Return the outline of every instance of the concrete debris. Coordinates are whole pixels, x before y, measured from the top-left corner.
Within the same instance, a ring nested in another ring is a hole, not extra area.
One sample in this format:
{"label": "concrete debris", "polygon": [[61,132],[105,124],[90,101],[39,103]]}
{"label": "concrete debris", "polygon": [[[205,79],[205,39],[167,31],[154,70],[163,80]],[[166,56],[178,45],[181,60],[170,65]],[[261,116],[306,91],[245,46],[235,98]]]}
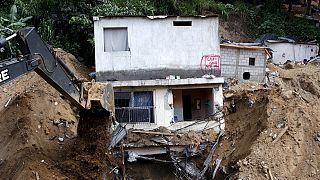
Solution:
{"label": "concrete debris", "polygon": [[281,129],[279,128],[284,128],[286,123],[284,122],[286,121],[280,120],[276,123],[276,128]]}
{"label": "concrete debris", "polygon": [[278,140],[279,142],[279,140],[285,133],[288,129],[288,126],[287,126],[282,130],[281,131],[279,134],[272,143],[275,144]]}
{"label": "concrete debris", "polygon": [[319,131],[315,137],[315,140],[319,142],[320,142],[320,133]]}
{"label": "concrete debris", "polygon": [[128,133],[125,127],[123,127],[119,124],[118,123],[115,129],[112,133],[112,135],[111,142],[109,146],[109,150],[117,145],[122,139],[126,137],[127,133]]}
{"label": "concrete debris", "polygon": [[60,119],[54,119],[53,122],[54,125],[58,126],[60,123]]}

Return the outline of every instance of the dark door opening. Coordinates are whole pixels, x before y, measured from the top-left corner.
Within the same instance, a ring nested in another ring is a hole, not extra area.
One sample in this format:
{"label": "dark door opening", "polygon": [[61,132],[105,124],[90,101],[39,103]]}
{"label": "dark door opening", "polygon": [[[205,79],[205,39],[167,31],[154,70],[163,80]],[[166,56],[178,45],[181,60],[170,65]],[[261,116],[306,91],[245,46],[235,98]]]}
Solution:
{"label": "dark door opening", "polygon": [[184,120],[192,120],[192,116],[191,103],[191,96],[183,96],[182,101],[183,99],[183,114]]}

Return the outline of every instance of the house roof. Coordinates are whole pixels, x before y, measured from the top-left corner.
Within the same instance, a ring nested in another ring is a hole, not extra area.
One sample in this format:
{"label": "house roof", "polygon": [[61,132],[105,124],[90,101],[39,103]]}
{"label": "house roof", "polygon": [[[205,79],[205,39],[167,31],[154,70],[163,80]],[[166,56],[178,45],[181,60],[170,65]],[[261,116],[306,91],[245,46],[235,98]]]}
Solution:
{"label": "house roof", "polygon": [[232,44],[222,43],[224,44],[220,44],[220,47],[234,48],[241,49],[245,49],[256,50],[260,50],[265,51],[265,50],[270,48],[261,46],[245,45],[240,45]]}
{"label": "house roof", "polygon": [[207,16],[202,15],[192,16],[179,16],[165,15],[149,16],[137,16],[139,15],[133,16],[122,15],[118,16],[94,16],[93,19],[95,21],[102,19],[119,18],[147,18],[151,20],[158,20],[170,18],[197,18],[201,19],[210,18],[216,18],[220,16],[216,14],[212,14],[210,15],[205,15]]}

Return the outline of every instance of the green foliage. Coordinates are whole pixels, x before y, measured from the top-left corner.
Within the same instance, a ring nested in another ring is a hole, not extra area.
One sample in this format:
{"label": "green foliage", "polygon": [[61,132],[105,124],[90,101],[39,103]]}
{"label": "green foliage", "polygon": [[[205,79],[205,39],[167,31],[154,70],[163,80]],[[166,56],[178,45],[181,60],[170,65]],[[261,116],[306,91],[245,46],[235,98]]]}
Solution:
{"label": "green foliage", "polygon": [[203,15],[218,14],[225,18],[229,18],[230,14],[247,17],[248,21],[252,30],[251,35],[255,38],[266,33],[274,33],[280,35],[291,35],[296,36],[304,40],[311,40],[315,38],[319,40],[320,34],[319,28],[315,27],[313,23],[303,18],[294,17],[280,12],[280,8],[281,0],[266,0],[262,8],[257,8],[245,2],[252,2],[254,1],[208,0],[158,0],[154,1],[148,0],[0,0],[0,35],[6,33],[10,34],[18,29],[27,25],[26,23],[36,27],[41,37],[50,44],[56,47],[60,47],[78,56],[80,56],[88,60],[89,64],[93,64],[94,51],[93,28],[93,23],[92,16],[125,16],[166,15]]}
{"label": "green foliage", "polygon": [[[3,13],[0,17],[0,36],[2,37],[6,37],[13,34],[18,30],[26,26],[28,21],[33,17],[30,16],[26,17],[22,17],[18,11],[16,4],[12,4],[10,8],[10,12],[7,14]],[[20,53],[16,45],[9,42],[8,41],[8,45],[1,49],[1,52],[0,59],[3,59],[15,56]]]}
{"label": "green foliage", "polygon": [[125,15],[129,16],[140,15],[152,15],[155,10],[155,9],[150,2],[151,1],[142,0],[124,1],[119,0],[117,1],[109,1],[106,3],[97,6],[93,9],[92,13],[93,15],[106,16],[118,16]]}
{"label": "green foliage", "polygon": [[0,34],[4,35],[13,34],[17,30],[21,28],[26,26],[26,22],[32,18],[31,16],[23,18],[21,17],[19,17],[17,7],[14,3],[14,5],[12,5],[10,9],[10,13],[1,17],[0,18]]}

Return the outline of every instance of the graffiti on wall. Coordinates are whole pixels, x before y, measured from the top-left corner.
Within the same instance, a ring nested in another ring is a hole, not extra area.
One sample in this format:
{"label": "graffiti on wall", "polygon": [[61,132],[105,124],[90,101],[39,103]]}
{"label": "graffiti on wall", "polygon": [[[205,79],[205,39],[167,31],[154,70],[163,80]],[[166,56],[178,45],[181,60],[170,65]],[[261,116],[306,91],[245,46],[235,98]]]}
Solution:
{"label": "graffiti on wall", "polygon": [[220,55],[213,54],[210,54],[202,56],[200,66],[201,69],[204,74],[208,74],[219,75],[220,77],[221,70]]}

